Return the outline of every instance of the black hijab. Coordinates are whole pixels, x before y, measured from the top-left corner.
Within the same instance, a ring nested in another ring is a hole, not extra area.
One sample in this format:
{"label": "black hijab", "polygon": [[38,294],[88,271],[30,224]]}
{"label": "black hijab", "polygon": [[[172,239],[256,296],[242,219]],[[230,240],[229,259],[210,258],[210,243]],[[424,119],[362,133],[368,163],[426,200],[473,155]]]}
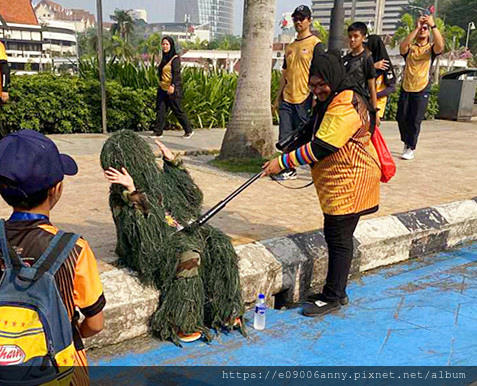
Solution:
{"label": "black hijab", "polygon": [[169,52],[165,53],[163,51],[162,55],[162,59],[159,65],[158,70],[158,71],[160,75],[162,74],[162,70],[167,63],[175,56],[177,55],[177,54],[174,41],[171,37],[167,36],[166,36],[161,40],[161,44],[165,39],[169,42],[170,46],[170,48]]}
{"label": "black hijab", "polygon": [[315,125],[315,130],[318,128],[322,121],[328,107],[336,95],[345,90],[351,90],[360,95],[365,102],[370,112],[373,113],[374,110],[371,105],[367,97],[363,94],[361,89],[354,83],[348,82],[346,78],[346,71],[341,60],[339,51],[335,50],[330,50],[326,53],[314,55],[310,69],[310,77],[318,75],[324,79],[331,89],[331,92],[328,98],[323,102],[318,102],[315,111],[317,118]]}
{"label": "black hijab", "polygon": [[384,59],[390,64],[388,70],[376,70],[378,76],[384,74],[386,84],[389,84],[388,80],[396,77],[395,76],[394,69],[384,44],[381,39],[378,35],[368,35],[367,47],[371,52],[373,60],[375,63]]}

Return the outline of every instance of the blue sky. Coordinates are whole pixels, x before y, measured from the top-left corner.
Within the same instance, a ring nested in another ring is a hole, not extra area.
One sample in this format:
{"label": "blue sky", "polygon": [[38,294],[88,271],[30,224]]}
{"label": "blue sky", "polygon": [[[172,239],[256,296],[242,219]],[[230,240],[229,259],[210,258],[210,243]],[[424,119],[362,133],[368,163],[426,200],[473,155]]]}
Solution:
{"label": "blue sky", "polygon": [[[110,14],[112,14],[115,8],[127,9],[134,8],[142,8],[148,11],[149,22],[169,22],[174,21],[174,14],[175,0],[103,0],[103,18],[107,22]],[[311,5],[311,0],[277,0],[276,22],[277,26],[281,17],[284,12],[291,12],[296,7],[301,4]],[[66,7],[73,8],[82,8],[94,13],[96,9],[96,1],[92,0],[52,0]],[[243,0],[234,0],[235,4],[234,30],[235,34],[241,34],[242,27],[243,5]],[[278,26],[276,29],[278,33]]]}

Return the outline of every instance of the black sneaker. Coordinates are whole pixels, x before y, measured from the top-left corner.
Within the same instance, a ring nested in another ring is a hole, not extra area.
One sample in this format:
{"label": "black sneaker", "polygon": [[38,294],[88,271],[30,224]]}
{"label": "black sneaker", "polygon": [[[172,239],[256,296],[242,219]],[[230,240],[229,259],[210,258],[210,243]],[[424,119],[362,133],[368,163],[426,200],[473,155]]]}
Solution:
{"label": "black sneaker", "polygon": [[304,317],[305,316],[312,317],[324,315],[336,310],[340,309],[341,306],[339,301],[328,301],[321,298],[312,303],[305,303],[302,307]]}
{"label": "black sneaker", "polygon": [[[305,299],[309,302],[314,302],[317,300],[319,300],[322,295],[323,294],[319,293],[317,294],[310,295]],[[347,295],[345,295],[345,296],[339,299],[339,303],[343,306],[347,305],[349,303],[349,299]]]}
{"label": "black sneaker", "polygon": [[273,179],[278,181],[293,180],[297,179],[297,171],[294,169],[287,169],[289,170],[284,170],[278,174],[271,177]]}
{"label": "black sneaker", "polygon": [[188,139],[192,137],[195,133],[194,131],[193,131],[189,133],[185,133],[182,137],[184,139]]}

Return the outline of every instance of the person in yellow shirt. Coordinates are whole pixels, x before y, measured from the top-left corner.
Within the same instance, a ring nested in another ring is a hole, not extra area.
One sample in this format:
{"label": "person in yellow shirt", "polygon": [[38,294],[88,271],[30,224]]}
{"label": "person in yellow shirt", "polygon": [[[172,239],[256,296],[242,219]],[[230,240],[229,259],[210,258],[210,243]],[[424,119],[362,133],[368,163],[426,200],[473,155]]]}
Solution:
{"label": "person in yellow shirt", "polygon": [[308,316],[319,316],[333,311],[348,303],[346,291],[347,280],[353,256],[353,234],[361,216],[377,212],[379,203],[381,171],[378,156],[371,140],[373,129],[370,116],[374,109],[367,100],[367,96],[356,83],[349,84],[345,79],[346,73],[338,55],[329,53],[318,55],[313,58],[310,74],[309,86],[318,100],[315,119],[309,122],[313,129],[313,136],[311,141],[292,151],[287,152],[263,165],[263,175],[274,175],[287,168],[307,164],[311,166],[312,177],[324,216],[324,234],[328,249],[328,272],[322,292],[309,297],[303,307],[303,315]]}
{"label": "person in yellow shirt", "polygon": [[[421,124],[425,114],[429,100],[431,84],[431,74],[432,64],[435,58],[443,52],[444,48],[444,39],[437,27],[431,15],[422,16],[417,20],[416,27],[400,44],[400,52],[405,60],[405,65],[403,78],[401,92],[398,104],[397,119],[400,132],[401,140],[404,144],[402,158],[406,160],[413,160],[420,130]],[[430,44],[430,31],[433,31],[434,42]]]}
{"label": "person in yellow shirt", "polygon": [[[308,87],[309,73],[311,61],[315,54],[323,53],[324,49],[320,39],[312,34],[310,27],[311,25],[311,11],[306,5],[301,5],[295,9],[292,15],[295,29],[297,33],[296,40],[287,47],[282,72],[279,91],[275,105],[279,107],[279,141],[291,135],[294,131],[299,130],[308,122],[312,105],[312,95]],[[296,179],[296,170],[293,168],[284,171],[274,178],[279,180]]]}
{"label": "person in yellow shirt", "polygon": [[371,52],[374,63],[374,67],[376,71],[376,86],[378,115],[380,119],[384,117],[388,96],[396,91],[396,78],[393,67],[385,46],[379,35],[372,34],[368,36],[368,38],[366,46]]}
{"label": "person in yellow shirt", "polygon": [[170,108],[183,128],[185,133],[183,139],[190,139],[194,133],[186,114],[182,105],[182,97],[183,95],[181,73],[181,63],[180,58],[176,51],[174,41],[171,37],[165,36],[162,40],[161,44],[163,56],[158,68],[159,81],[159,85],[157,93],[156,108],[157,112],[156,121],[153,129],[154,133],[153,138],[162,138],[164,129],[166,125],[166,121],[167,109]]}
{"label": "person in yellow shirt", "polygon": [[[1,78],[0,81],[0,88],[1,94],[0,98],[2,103],[6,103],[9,99],[8,89],[10,82],[10,70],[8,64],[8,60],[5,45],[0,41],[0,74]],[[0,120],[0,138],[2,138],[8,133],[4,132],[4,131],[2,122]]]}

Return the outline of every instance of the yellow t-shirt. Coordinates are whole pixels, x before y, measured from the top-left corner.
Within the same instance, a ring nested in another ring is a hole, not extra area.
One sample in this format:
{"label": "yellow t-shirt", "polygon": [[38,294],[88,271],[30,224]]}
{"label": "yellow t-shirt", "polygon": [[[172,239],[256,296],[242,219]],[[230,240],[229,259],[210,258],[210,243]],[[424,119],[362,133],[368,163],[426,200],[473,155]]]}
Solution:
{"label": "yellow t-shirt", "polygon": [[428,43],[422,47],[415,43],[411,45],[407,54],[403,55],[405,59],[405,65],[403,83],[403,89],[407,92],[419,92],[424,90],[430,84],[430,73],[433,59],[435,58],[435,54],[433,52],[433,44]]}
{"label": "yellow t-shirt", "polygon": [[283,93],[283,98],[286,102],[294,104],[299,104],[305,101],[311,93],[308,86],[309,78],[309,72],[315,46],[322,41],[319,38],[313,35],[312,35],[300,40],[296,40],[287,47],[285,55],[285,67],[286,71],[285,75],[286,83]]}
{"label": "yellow t-shirt", "polygon": [[[1,41],[0,43],[0,61],[3,60],[7,61],[7,55],[5,47],[3,43]],[[2,86],[3,82],[1,80],[0,82],[0,93],[2,90]],[[0,69],[0,79],[3,79],[3,75]]]}
{"label": "yellow t-shirt", "polygon": [[[377,106],[379,109],[378,114],[379,118],[383,118],[384,115],[388,97],[386,96],[382,97],[377,99]],[[384,81],[384,74],[380,74],[376,79],[376,93],[378,93],[382,91],[386,88],[386,85]]]}

